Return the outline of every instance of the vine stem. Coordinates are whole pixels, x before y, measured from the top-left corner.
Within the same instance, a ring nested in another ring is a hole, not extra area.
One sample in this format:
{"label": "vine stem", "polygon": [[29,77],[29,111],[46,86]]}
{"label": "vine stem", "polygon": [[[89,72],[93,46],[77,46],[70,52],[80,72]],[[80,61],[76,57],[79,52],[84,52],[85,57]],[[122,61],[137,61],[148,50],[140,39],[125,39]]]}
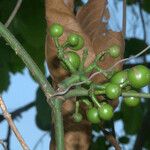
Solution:
{"label": "vine stem", "polygon": [[123,92],[122,95],[124,97],[132,97],[130,96],[135,97],[146,98],[150,98],[150,94],[148,93],[135,93]]}
{"label": "vine stem", "polygon": [[55,92],[51,85],[50,85],[48,81],[39,68],[28,53],[26,51],[23,47],[9,30],[0,22],[0,34],[7,42],[15,52],[22,60],[30,71],[39,84],[47,98],[47,102],[52,109],[53,113],[54,112],[53,116],[54,120],[55,132],[55,137],[57,146],[57,150],[63,150],[64,148],[64,134],[62,117],[61,112],[61,107],[60,109],[62,99],[58,98],[54,99],[54,97],[52,100],[52,96]]}
{"label": "vine stem", "polygon": [[[74,89],[73,89],[64,94],[63,95],[64,100],[67,99],[75,97],[79,96],[77,97],[84,96],[89,96],[89,90],[85,89],[81,87],[82,88]],[[123,92],[121,96],[126,97],[135,97],[146,98],[150,98],[150,94],[148,93],[135,93],[127,92]],[[98,95],[104,94],[104,91],[100,92],[96,91],[95,94]]]}
{"label": "vine stem", "polygon": [[22,3],[22,0],[18,0],[15,7],[12,12],[7,21],[5,24],[6,28],[7,27],[9,26],[16,15]]}
{"label": "vine stem", "polygon": [[8,113],[7,108],[2,98],[0,96],[0,107],[3,113],[3,114],[9,125],[15,134],[23,149],[24,150],[29,150],[29,148],[22,137],[15,125],[12,119],[10,114]]}
{"label": "vine stem", "polygon": [[[51,93],[54,93],[54,91],[52,87],[39,68],[35,63],[31,57],[25,50],[22,46],[17,40],[11,32],[10,34],[10,32],[0,21],[0,34],[8,43],[15,52],[17,56],[18,55],[21,58],[27,67],[31,72],[32,74],[38,82],[42,88],[47,98],[47,99],[51,98]],[[51,104],[50,101],[47,101],[49,105]]]}

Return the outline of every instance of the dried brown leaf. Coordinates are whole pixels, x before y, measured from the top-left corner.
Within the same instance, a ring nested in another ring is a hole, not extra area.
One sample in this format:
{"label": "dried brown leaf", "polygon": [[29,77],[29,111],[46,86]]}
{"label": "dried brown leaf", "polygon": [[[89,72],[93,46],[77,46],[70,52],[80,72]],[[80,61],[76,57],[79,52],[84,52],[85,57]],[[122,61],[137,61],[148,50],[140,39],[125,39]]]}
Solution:
{"label": "dried brown leaf", "polygon": [[[85,33],[88,35],[92,43],[92,46],[94,50],[96,55],[100,53],[102,51],[107,49],[113,45],[117,45],[120,46],[122,52],[121,57],[114,60],[113,58],[109,57],[108,57],[99,65],[103,68],[107,68],[112,66],[116,61],[120,60],[123,56],[124,46],[124,42],[122,34],[122,32],[115,32],[111,30],[107,30],[107,25],[109,18],[109,13],[107,7],[107,0],[89,0],[89,2],[79,10],[76,17]],[[96,80],[96,78],[94,79],[98,82],[100,82],[105,78],[98,76]],[[121,68],[121,65],[120,65],[116,67],[119,69]]]}
{"label": "dried brown leaf", "polygon": [[[77,33],[81,35],[85,40],[85,47],[88,48],[89,52],[89,55],[87,60],[86,65],[90,64],[94,59],[95,55],[94,50],[93,52],[92,44],[88,36],[85,34],[80,25],[76,19],[72,11],[71,5],[73,8],[73,4],[67,1],[66,0],[66,4],[63,0],[47,0],[45,1],[46,13],[47,27],[49,28],[50,25],[55,22],[55,23],[59,23],[64,26],[64,31],[65,31],[63,35],[60,39],[60,43],[62,43],[67,39],[67,35],[70,33]],[[64,77],[68,74],[60,67],[56,54],[56,49],[52,40],[50,37],[48,32],[47,31],[46,46],[46,59],[48,63],[48,66],[52,75],[54,80],[59,82],[60,80],[64,79]],[[82,52],[83,51],[79,51],[78,53],[81,57]]]}

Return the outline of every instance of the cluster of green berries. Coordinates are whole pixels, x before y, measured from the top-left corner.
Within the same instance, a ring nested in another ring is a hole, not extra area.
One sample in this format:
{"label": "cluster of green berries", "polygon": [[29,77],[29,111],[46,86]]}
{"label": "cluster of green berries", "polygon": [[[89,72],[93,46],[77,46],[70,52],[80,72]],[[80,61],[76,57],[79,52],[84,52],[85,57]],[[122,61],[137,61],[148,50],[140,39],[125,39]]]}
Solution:
{"label": "cluster of green berries", "polygon": [[[73,33],[72,33],[67,37],[66,46],[71,49],[70,50],[65,52],[66,59],[67,57],[68,59],[68,60],[72,65],[74,68],[74,69],[78,70],[79,67],[81,62],[80,57],[76,52],[76,51],[81,50],[84,46],[84,41],[83,37],[77,34]],[[62,36],[64,32],[64,30],[63,26],[57,23],[53,23],[50,27],[50,36],[53,38],[58,38]],[[120,56],[120,50],[119,46],[115,45],[114,45],[108,49],[108,53],[109,53],[111,57],[116,58]],[[64,65],[62,65],[65,70],[68,68]]]}
{"label": "cluster of green berries", "polygon": [[[136,66],[131,68],[127,70],[120,71],[114,74],[109,81],[109,82],[105,83],[101,86],[105,87],[103,88],[104,94],[106,98],[106,102],[99,103],[99,107],[95,107],[95,104],[91,105],[88,109],[86,113],[87,119],[92,123],[99,123],[101,120],[108,121],[112,119],[114,112],[113,108],[108,102],[108,100],[113,100],[118,99],[120,95],[121,97],[122,91],[124,91],[130,93],[137,93],[137,90],[149,84],[150,82],[150,70],[146,67],[142,65],[138,65]],[[70,63],[74,68],[77,71],[79,67],[81,62],[80,57],[76,52],[76,51],[81,50],[84,46],[84,41],[83,37],[77,34],[73,33],[69,34],[65,43],[64,48],[68,48],[71,49],[64,52],[65,56]],[[57,38],[57,39],[63,35],[64,29],[60,24],[55,23],[50,26],[50,34],[53,39]],[[140,104],[140,98],[136,97],[125,97],[124,99],[124,103],[129,106],[134,107]],[[116,45],[114,45],[105,51],[111,56],[111,57],[116,58],[120,56],[120,47]],[[77,112],[73,114],[73,117],[76,122],[80,122],[83,118],[82,114],[78,112]],[[66,65],[61,65],[63,66],[65,70],[66,69]]]}

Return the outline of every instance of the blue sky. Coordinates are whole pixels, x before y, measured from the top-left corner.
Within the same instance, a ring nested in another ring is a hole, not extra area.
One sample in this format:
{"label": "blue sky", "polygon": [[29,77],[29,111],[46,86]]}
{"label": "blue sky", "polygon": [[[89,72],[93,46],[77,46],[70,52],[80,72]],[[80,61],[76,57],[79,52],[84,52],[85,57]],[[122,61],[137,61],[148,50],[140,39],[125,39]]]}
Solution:
{"label": "blue sky", "polygon": [[[16,73],[18,74],[14,75],[11,74],[11,85],[8,90],[7,92],[6,92],[2,95],[5,102],[8,108],[9,112],[10,112],[28,103],[33,101],[35,98],[35,93],[38,86],[38,84],[33,81],[29,74],[28,70],[26,68],[23,73],[23,74]],[[44,133],[44,132],[38,129],[35,123],[35,112],[36,112],[35,108],[33,108],[28,111],[22,114],[22,118],[17,118],[19,119],[15,120],[15,123],[17,127],[21,133],[23,137],[31,149],[33,149],[34,146],[38,140]],[[17,150],[21,149],[20,145],[17,140],[13,133],[12,135],[11,138],[11,150]],[[6,121],[2,123],[1,122],[0,127],[1,130],[0,135],[0,139],[2,139],[6,137],[7,127],[7,123]],[[43,144],[37,148],[37,150],[40,150],[42,145],[43,150],[44,149],[48,149],[49,142],[49,135],[47,134],[48,135],[44,137]]]}

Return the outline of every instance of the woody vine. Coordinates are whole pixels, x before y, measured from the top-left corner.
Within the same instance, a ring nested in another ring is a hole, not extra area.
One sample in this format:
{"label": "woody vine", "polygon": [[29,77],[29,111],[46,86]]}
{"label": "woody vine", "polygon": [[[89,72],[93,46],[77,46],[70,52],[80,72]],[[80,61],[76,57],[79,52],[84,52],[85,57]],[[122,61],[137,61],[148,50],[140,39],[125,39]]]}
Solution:
{"label": "woody vine", "polygon": [[[131,107],[136,107],[140,102],[140,97],[150,98],[150,94],[146,93],[137,93],[138,89],[142,88],[150,83],[150,70],[146,67],[142,65],[138,65],[132,68],[126,70],[118,71],[113,68],[105,70],[98,65],[99,62],[104,60],[107,55],[109,55],[114,58],[120,57],[120,49],[118,45],[113,45],[109,48],[102,51],[89,66],[85,66],[85,62],[87,58],[88,54],[88,49],[85,47],[84,49],[84,39],[79,35],[75,33],[71,33],[68,37],[65,43],[61,44],[59,43],[59,39],[62,35],[64,30],[62,25],[55,23],[50,26],[50,34],[54,42],[57,49],[57,55],[63,68],[68,71],[70,75],[66,79],[59,83],[57,91],[55,91],[32,59],[22,46],[16,39],[2,23],[0,23],[0,34],[12,48],[19,57],[21,58],[37,81],[45,94],[47,99],[47,102],[52,110],[53,117],[55,129],[55,138],[57,150],[64,150],[64,139],[63,122],[63,118],[61,113],[61,109],[63,102],[67,99],[72,97],[76,98],[75,107],[75,111],[72,115],[75,122],[79,123],[82,121],[83,117],[80,110],[80,103],[84,104],[87,108],[86,115],[86,119],[90,122],[94,124],[101,124],[106,121],[109,121],[113,118],[114,110],[110,103],[115,100],[122,96],[124,97],[124,103]],[[108,81],[104,83],[94,83],[92,79],[97,73],[101,74],[106,77]],[[76,51],[83,49],[82,57],[80,58]],[[22,145],[25,150],[30,148],[26,148]],[[149,47],[145,49],[148,50]]]}

